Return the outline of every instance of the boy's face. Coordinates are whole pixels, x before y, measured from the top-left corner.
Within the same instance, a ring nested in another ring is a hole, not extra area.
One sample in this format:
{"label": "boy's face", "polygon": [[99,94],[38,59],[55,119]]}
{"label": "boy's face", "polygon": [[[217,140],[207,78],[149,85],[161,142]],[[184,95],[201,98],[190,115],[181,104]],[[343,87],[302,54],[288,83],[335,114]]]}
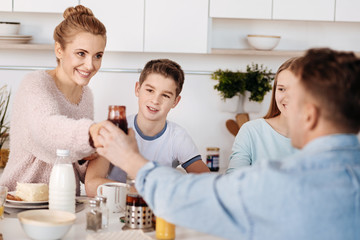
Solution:
{"label": "boy's face", "polygon": [[161,121],[165,120],[169,111],[177,105],[181,97],[179,96],[176,97],[176,85],[175,81],[171,78],[167,78],[160,74],[154,73],[150,73],[147,77],[141,86],[139,82],[136,83],[135,89],[135,93],[138,98],[139,110],[138,114],[144,118],[153,121]]}

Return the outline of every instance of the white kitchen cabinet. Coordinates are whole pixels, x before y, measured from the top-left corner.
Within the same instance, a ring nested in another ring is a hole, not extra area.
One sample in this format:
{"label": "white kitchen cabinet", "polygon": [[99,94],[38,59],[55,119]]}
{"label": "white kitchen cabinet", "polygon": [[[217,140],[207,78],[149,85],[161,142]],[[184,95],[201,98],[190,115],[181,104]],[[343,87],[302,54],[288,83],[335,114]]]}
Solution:
{"label": "white kitchen cabinet", "polygon": [[194,53],[207,53],[208,25],[209,21],[208,12],[208,0],[145,0],[145,33],[144,48],[145,52],[171,52]]}
{"label": "white kitchen cabinet", "polygon": [[[12,10],[12,0],[0,0],[0,11],[2,11],[11,12]],[[0,20],[1,22],[1,18]]]}
{"label": "white kitchen cabinet", "polygon": [[85,6],[90,8],[94,14],[105,26],[107,30],[107,42],[106,51],[128,51],[141,52],[143,51],[144,27],[144,0],[107,0],[106,3],[98,0],[81,0],[80,3]]}
{"label": "white kitchen cabinet", "polygon": [[307,20],[314,21],[312,20],[327,21],[334,21],[335,0],[273,0],[273,19],[284,20]]}
{"label": "white kitchen cabinet", "polygon": [[271,19],[272,15],[272,0],[210,0],[210,17],[217,18],[234,18],[255,19]]}
{"label": "white kitchen cabinet", "polygon": [[336,2],[335,21],[343,21],[356,22],[360,22],[360,1],[358,0],[336,0]]}
{"label": "white kitchen cabinet", "polygon": [[14,7],[13,11],[16,12],[33,12],[54,13],[63,13],[65,9],[69,7],[78,5],[79,1],[77,0],[13,0]]}

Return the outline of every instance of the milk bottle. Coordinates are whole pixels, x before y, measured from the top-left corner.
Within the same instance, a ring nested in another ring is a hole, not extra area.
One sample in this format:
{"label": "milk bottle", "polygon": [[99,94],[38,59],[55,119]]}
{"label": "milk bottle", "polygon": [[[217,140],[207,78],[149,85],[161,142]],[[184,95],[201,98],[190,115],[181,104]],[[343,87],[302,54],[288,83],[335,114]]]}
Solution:
{"label": "milk bottle", "polygon": [[69,154],[69,150],[57,149],[56,153],[57,155],[57,159],[55,164],[51,172],[49,183],[49,210],[60,210],[75,213],[75,199],[76,191],[75,176],[72,163],[68,159]]}

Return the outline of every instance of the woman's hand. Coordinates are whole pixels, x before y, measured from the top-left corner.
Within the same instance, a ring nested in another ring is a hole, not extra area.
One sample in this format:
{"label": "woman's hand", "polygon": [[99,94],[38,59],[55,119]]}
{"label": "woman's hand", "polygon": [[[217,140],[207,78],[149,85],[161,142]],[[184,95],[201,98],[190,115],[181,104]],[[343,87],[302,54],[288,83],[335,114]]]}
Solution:
{"label": "woman's hand", "polygon": [[88,161],[89,160],[90,161],[98,158],[99,156],[100,155],[96,152],[92,154],[91,155],[84,158],[82,159]]}
{"label": "woman's hand", "polygon": [[101,146],[98,142],[97,137],[98,139],[99,132],[101,128],[105,121],[102,122],[98,123],[96,123],[91,125],[89,131],[90,138],[89,141],[91,146],[92,144],[92,147],[101,147]]}

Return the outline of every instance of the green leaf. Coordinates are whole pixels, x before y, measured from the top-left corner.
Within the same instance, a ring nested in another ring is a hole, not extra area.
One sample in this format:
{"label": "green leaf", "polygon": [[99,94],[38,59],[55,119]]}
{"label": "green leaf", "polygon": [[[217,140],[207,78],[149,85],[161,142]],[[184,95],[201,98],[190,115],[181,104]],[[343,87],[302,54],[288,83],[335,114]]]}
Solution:
{"label": "green leaf", "polygon": [[234,72],[229,70],[223,70],[219,69],[212,74],[211,78],[219,82],[213,88],[219,92],[222,99],[231,98],[236,95],[243,95],[247,89],[251,94],[248,100],[253,101],[262,102],[266,93],[272,89],[271,81],[272,82],[274,78],[274,74],[264,66],[252,63],[252,65],[246,65],[246,72],[242,72],[238,71]]}

